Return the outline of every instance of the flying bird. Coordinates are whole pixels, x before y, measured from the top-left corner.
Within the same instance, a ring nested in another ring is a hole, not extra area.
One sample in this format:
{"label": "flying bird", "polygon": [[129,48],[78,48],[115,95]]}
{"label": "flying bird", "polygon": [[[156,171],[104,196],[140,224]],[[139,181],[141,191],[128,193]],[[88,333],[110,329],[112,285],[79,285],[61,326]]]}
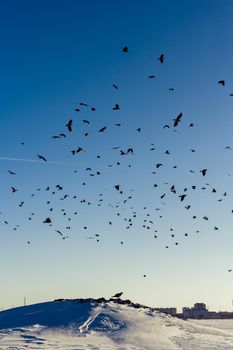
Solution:
{"label": "flying bird", "polygon": [[47,159],[43,156],[41,155],[37,155],[37,157],[41,160],[45,161],[46,163]]}
{"label": "flying bird", "polygon": [[67,127],[69,132],[73,131],[72,130],[73,125],[73,121],[71,118],[66,125],[66,127]]}
{"label": "flying bird", "polygon": [[113,110],[120,110],[120,108],[119,104],[115,104],[115,107],[114,105]]}
{"label": "flying bird", "polygon": [[52,222],[50,218],[49,217],[47,218],[43,221],[43,223],[47,223],[50,224]]}
{"label": "flying bird", "polygon": [[123,54],[124,53],[128,53],[128,47],[126,46],[125,45],[122,49]]}
{"label": "flying bird", "polygon": [[123,292],[118,292],[120,293],[116,293],[116,294],[111,297],[113,298],[120,298],[123,294]]}
{"label": "flying bird", "polygon": [[200,171],[203,176],[205,176],[207,171],[207,169],[204,169]]}
{"label": "flying bird", "polygon": [[180,113],[179,114],[174,120],[174,122],[173,126],[175,127],[180,123],[182,115],[184,114],[182,112]]}
{"label": "flying bird", "polygon": [[225,86],[225,80],[219,80],[218,83],[220,85]]}
{"label": "flying bird", "polygon": [[183,194],[184,195],[179,195],[180,200],[183,201],[187,195]]}
{"label": "flying bird", "polygon": [[108,128],[106,126],[98,130],[98,132],[103,132]]}
{"label": "flying bird", "polygon": [[165,59],[165,58],[164,54],[161,54],[158,58],[158,60],[161,62],[159,63],[163,63]]}

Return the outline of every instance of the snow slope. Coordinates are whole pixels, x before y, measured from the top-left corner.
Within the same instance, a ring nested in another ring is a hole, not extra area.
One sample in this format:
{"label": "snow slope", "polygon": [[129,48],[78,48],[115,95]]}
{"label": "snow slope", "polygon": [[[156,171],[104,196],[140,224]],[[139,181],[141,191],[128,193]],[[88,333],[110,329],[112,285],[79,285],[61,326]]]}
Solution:
{"label": "snow slope", "polygon": [[46,349],[79,350],[85,349],[96,350],[110,349],[115,350],[175,350],[182,349],[186,350],[219,349],[224,350],[233,349],[233,334],[209,327],[201,326],[185,321],[180,320],[139,305],[127,303],[126,305],[109,300],[99,301],[92,299],[82,300],[67,300],[42,303],[8,310],[0,312],[0,350]]}

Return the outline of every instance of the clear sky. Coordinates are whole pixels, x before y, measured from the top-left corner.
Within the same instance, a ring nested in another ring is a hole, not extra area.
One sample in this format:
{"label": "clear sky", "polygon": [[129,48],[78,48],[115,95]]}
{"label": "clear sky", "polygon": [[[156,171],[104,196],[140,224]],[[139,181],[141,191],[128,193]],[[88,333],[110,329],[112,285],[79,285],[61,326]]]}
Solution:
{"label": "clear sky", "polygon": [[[233,2],[229,0],[169,1],[71,1],[10,1],[0,2],[0,30],[1,34],[0,81],[1,134],[0,143],[0,268],[1,274],[0,307],[5,308],[22,304],[25,295],[29,303],[51,300],[60,297],[67,298],[109,296],[122,290],[125,297],[152,306],[191,306],[194,302],[203,301],[212,309],[231,309],[233,296],[233,274],[226,270],[233,268],[233,213],[233,152],[225,146],[233,146],[232,133],[233,85],[232,76],[233,34]],[[174,130],[173,120],[181,111],[183,115],[179,124]],[[81,147],[85,150],[72,157],[71,150]],[[133,148],[134,154],[120,155],[120,151]],[[65,124],[73,119],[73,131],[69,132]],[[42,222],[48,217],[52,219],[52,227]],[[165,54],[164,64],[159,63],[158,56]],[[47,157],[47,162],[37,159],[38,154]],[[51,138],[65,132],[66,138]],[[120,105],[119,112],[112,109],[116,103]],[[199,171],[203,169],[208,169],[204,178]],[[122,195],[115,189],[114,185],[120,185]],[[179,197],[182,193],[187,195],[182,203]],[[64,188],[60,192],[54,187],[58,184]],[[225,80],[225,87],[218,84],[218,80]],[[64,240],[56,230],[69,237]],[[176,190],[175,194],[169,190],[173,184]],[[128,53],[121,52],[124,46],[128,47]],[[80,106],[80,102],[88,103],[88,107]],[[164,164],[159,169],[154,166],[158,163]],[[97,131],[106,126],[104,133]],[[155,75],[155,79],[149,79],[148,75]],[[11,186],[18,190],[12,194]],[[10,176],[8,170],[17,173]],[[162,128],[167,123],[171,128]],[[120,89],[113,89],[115,83]]]}

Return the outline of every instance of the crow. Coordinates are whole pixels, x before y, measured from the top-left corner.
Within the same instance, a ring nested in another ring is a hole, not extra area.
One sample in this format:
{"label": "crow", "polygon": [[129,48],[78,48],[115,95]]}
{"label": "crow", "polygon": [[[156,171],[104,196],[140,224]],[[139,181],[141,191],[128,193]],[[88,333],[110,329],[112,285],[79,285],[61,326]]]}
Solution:
{"label": "crow", "polygon": [[205,176],[207,171],[207,169],[204,169],[200,171],[203,176]]}
{"label": "crow", "polygon": [[156,168],[158,168],[162,166],[164,164],[158,163],[156,164]]}
{"label": "crow", "polygon": [[43,223],[47,223],[50,224],[52,222],[50,218],[49,217],[47,218],[43,221]]}
{"label": "crow", "polygon": [[44,156],[40,155],[37,155],[38,158],[46,162],[47,160]]}
{"label": "crow", "polygon": [[164,54],[161,54],[158,58],[158,60],[161,62],[159,63],[163,63],[165,59],[165,58]]}
{"label": "crow", "polygon": [[123,292],[118,292],[120,293],[116,293],[116,294],[111,297],[113,298],[120,298],[122,296]]}
{"label": "crow", "polygon": [[184,195],[179,195],[180,200],[183,201],[187,195],[183,194]]}
{"label": "crow", "polygon": [[174,122],[173,126],[176,127],[179,123],[181,120],[181,118],[183,114],[182,112],[180,113],[179,114],[174,120]]}
{"label": "crow", "polygon": [[66,125],[66,127],[67,127],[69,132],[73,131],[72,130],[72,125],[73,121],[71,118]]}
{"label": "crow", "polygon": [[120,110],[120,108],[119,104],[115,104],[115,106],[111,109],[116,110]]}
{"label": "crow", "polygon": [[125,45],[122,49],[123,54],[124,53],[128,53],[128,47],[126,46]]}
{"label": "crow", "polygon": [[225,86],[225,80],[219,80],[218,83],[220,85]]}

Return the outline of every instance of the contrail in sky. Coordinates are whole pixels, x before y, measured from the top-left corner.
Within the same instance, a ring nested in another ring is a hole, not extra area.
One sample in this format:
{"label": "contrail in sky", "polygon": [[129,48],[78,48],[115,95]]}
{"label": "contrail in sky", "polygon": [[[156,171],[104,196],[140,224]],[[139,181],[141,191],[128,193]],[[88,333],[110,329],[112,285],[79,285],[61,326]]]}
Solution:
{"label": "contrail in sky", "polygon": [[26,162],[30,162],[43,164],[45,163],[50,164],[67,165],[78,165],[77,163],[63,162],[49,161],[45,162],[38,160],[26,159],[6,157],[0,157],[0,160],[17,161]]}

